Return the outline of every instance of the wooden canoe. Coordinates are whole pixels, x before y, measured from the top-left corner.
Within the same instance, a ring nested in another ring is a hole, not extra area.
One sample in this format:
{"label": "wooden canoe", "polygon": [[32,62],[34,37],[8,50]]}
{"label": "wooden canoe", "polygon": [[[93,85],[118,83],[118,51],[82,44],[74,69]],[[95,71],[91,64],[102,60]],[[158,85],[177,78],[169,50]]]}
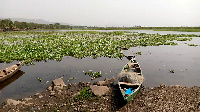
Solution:
{"label": "wooden canoe", "polygon": [[129,61],[123,68],[121,72],[118,76],[118,80],[119,88],[121,92],[124,99],[125,100],[128,102],[132,100],[136,95],[138,92],[144,80],[144,79],[141,68],[140,67],[140,66],[136,60],[135,57],[132,57]]}
{"label": "wooden canoe", "polygon": [[17,64],[11,66],[2,70],[0,70],[0,82],[1,82],[9,78],[15,74],[21,67],[23,63],[23,62],[24,61],[20,62]]}
{"label": "wooden canoe", "polygon": [[1,90],[16,80],[24,74],[26,72],[24,72],[20,70],[17,71],[19,72],[16,72],[13,76],[8,79],[1,82],[0,83],[0,90]]}

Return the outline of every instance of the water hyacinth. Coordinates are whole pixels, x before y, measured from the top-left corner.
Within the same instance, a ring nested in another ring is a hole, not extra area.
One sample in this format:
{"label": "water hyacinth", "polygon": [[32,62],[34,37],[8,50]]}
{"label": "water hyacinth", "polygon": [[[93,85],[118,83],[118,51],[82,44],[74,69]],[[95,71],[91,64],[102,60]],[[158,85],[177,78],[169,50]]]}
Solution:
{"label": "water hyacinth", "polygon": [[[27,31],[25,32],[0,32],[0,62],[10,62],[14,60],[25,60],[25,64],[33,64],[33,61],[39,61],[54,60],[61,61],[63,56],[71,56],[77,58],[84,58],[90,56],[94,58],[100,57],[102,56],[112,58],[116,58],[120,59],[124,57],[124,54],[120,53],[121,48],[125,48],[129,49],[130,47],[143,46],[149,46],[170,45],[178,45],[172,40],[185,41],[189,41],[193,38],[185,38],[186,37],[195,37],[199,35],[193,35],[177,34],[179,35],[171,34],[164,35],[156,34],[147,34],[143,33],[125,32],[120,31],[112,32],[108,32],[86,31],[77,31],[59,32],[55,32],[51,31],[51,32],[45,31],[47,32],[41,32]],[[184,38],[179,38],[183,36]]]}
{"label": "water hyacinth", "polygon": [[102,77],[102,76],[101,72],[96,72],[88,71],[90,72],[85,72],[85,75],[89,75],[90,77],[95,78]]}
{"label": "water hyacinth", "polygon": [[199,45],[193,44],[188,44],[188,46],[195,46],[195,47]]}

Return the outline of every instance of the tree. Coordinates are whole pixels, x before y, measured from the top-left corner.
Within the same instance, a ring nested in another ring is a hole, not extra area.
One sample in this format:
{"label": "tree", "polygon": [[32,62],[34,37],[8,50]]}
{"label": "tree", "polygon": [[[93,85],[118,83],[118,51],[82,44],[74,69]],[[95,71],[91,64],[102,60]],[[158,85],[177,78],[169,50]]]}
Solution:
{"label": "tree", "polygon": [[61,29],[60,23],[55,23],[54,26],[56,29]]}
{"label": "tree", "polygon": [[61,25],[60,23],[50,24],[41,24],[30,22],[31,23],[24,22],[14,21],[14,22],[9,19],[2,19],[4,20],[0,20],[0,28],[4,30],[12,30],[17,28],[18,29],[24,29],[22,30],[27,29],[71,29],[72,27],[68,25]]}

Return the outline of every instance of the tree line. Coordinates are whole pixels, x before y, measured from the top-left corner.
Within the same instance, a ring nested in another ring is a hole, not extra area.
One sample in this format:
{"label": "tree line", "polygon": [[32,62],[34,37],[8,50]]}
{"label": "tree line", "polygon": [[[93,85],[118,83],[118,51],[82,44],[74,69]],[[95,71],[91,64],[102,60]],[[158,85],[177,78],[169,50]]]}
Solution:
{"label": "tree line", "polygon": [[3,31],[12,31],[25,30],[40,29],[72,29],[72,27],[68,25],[61,25],[60,23],[48,24],[41,24],[30,22],[31,23],[25,22],[13,21],[9,19],[0,19],[0,29]]}

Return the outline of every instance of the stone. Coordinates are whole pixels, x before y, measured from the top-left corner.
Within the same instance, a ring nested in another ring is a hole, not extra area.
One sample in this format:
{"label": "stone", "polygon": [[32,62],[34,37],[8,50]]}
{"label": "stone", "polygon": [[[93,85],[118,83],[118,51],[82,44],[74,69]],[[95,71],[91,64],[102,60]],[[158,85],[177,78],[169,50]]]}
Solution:
{"label": "stone", "polygon": [[33,98],[26,98],[23,100],[28,101],[32,99]]}
{"label": "stone", "polygon": [[115,79],[114,75],[111,79],[105,78],[105,80],[104,81],[100,81],[96,82],[96,85],[103,86],[109,86],[113,84],[115,80]]}
{"label": "stone", "polygon": [[175,85],[175,87],[180,88],[182,86],[178,85]]}
{"label": "stone", "polygon": [[55,96],[55,91],[50,91],[50,96]]}
{"label": "stone", "polygon": [[59,79],[56,79],[52,81],[53,89],[51,90],[59,90],[65,88],[63,87],[67,87],[66,86],[62,79],[61,78],[57,78]]}
{"label": "stone", "polygon": [[37,97],[41,98],[44,96],[40,95]]}
{"label": "stone", "polygon": [[101,86],[105,86],[106,85],[106,81],[99,81],[98,80],[97,85]]}
{"label": "stone", "polygon": [[160,86],[160,88],[165,88],[166,86],[163,82]]}
{"label": "stone", "polygon": [[51,87],[50,85],[47,89],[47,90],[52,91],[53,89],[52,85]]}
{"label": "stone", "polygon": [[86,85],[88,86],[92,85],[91,82],[87,82]]}
{"label": "stone", "polygon": [[53,85],[56,86],[66,86],[62,79],[60,78],[53,80]]}
{"label": "stone", "polygon": [[114,76],[110,79],[106,78],[105,81],[109,84],[113,84],[115,81],[115,77]]}
{"label": "stone", "polygon": [[107,86],[103,86],[91,85],[90,88],[95,95],[101,96],[108,95],[110,91],[110,90]]}
{"label": "stone", "polygon": [[26,104],[24,102],[18,101],[11,99],[7,99],[7,101],[6,101],[8,105],[17,105],[23,103],[21,104]]}
{"label": "stone", "polygon": [[39,96],[40,94],[41,93],[36,93],[35,96]]}

